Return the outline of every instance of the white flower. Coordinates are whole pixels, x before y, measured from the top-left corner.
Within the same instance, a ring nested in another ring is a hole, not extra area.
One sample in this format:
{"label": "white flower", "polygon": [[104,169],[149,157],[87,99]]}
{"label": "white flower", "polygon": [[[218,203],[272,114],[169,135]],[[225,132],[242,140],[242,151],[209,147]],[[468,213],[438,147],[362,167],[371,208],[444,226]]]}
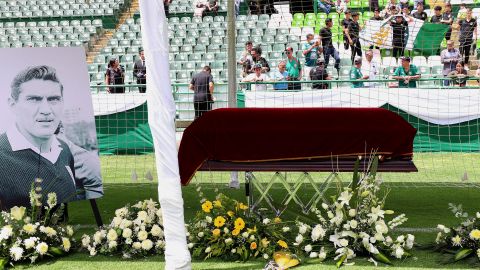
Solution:
{"label": "white flower", "polygon": [[302,241],[304,240],[302,235],[300,233],[295,239],[296,243],[300,244],[300,243],[304,242]]}
{"label": "white flower", "polygon": [[211,223],[212,221],[212,217],[208,216],[205,217],[205,218],[208,223]]}
{"label": "white flower", "polygon": [[120,224],[119,227],[121,229],[129,228],[133,223],[131,220],[123,219]]}
{"label": "white flower", "polygon": [[35,243],[37,239],[38,238],[33,237],[29,237],[31,238],[28,238],[23,241],[24,243],[25,248],[27,249],[31,249],[35,247]]}
{"label": "white flower", "polygon": [[128,209],[125,207],[118,209],[115,211],[115,215],[118,217],[122,218],[126,217],[126,216],[128,213]]}
{"label": "white flower", "polygon": [[435,242],[438,243],[436,244],[440,243],[440,241],[442,237],[442,232],[438,232]]}
{"label": "white flower", "polygon": [[380,216],[380,218],[384,218],[384,211],[382,210],[380,205],[376,206],[378,207],[371,207],[371,213],[370,213],[366,216],[368,216],[372,219],[370,220],[376,221]]}
{"label": "white flower", "polygon": [[133,242],[134,241],[130,238],[126,238],[125,241],[125,242],[127,245],[131,245]]}
{"label": "white flower", "polygon": [[223,230],[225,234],[228,234],[230,232],[228,228],[226,227],[225,226]]}
{"label": "white flower", "polygon": [[[208,247],[205,249],[205,253],[210,253],[211,249],[212,248]],[[233,251],[233,250],[232,249],[232,251]]]}
{"label": "white flower", "polygon": [[349,216],[351,217],[355,217],[356,215],[356,209],[350,209],[349,212]]}
{"label": "white flower", "polygon": [[453,236],[451,240],[452,240],[453,247],[454,246],[461,246],[461,244],[462,238],[458,235],[454,237]]}
{"label": "white flower", "polygon": [[341,203],[342,205],[347,204],[345,205],[349,205],[349,202],[353,194],[351,194],[348,190],[344,190],[346,191],[343,191],[340,195],[338,199]]}
{"label": "white flower", "polygon": [[384,220],[381,220],[376,222],[375,228],[378,233],[383,234],[388,233],[388,227],[385,223]]}
{"label": "white flower", "polygon": [[290,231],[290,227],[286,227],[288,226],[282,228],[283,233],[284,232],[286,232]]}
{"label": "white flower", "polygon": [[133,248],[137,250],[141,249],[142,247],[141,243],[139,242],[134,242],[132,245]]}
{"label": "white flower", "polygon": [[192,243],[188,243],[187,247],[190,249],[193,248],[194,244]]}
{"label": "white flower", "polygon": [[477,249],[477,256],[480,260],[480,249]]}
{"label": "white flower", "polygon": [[313,241],[322,240],[325,235],[326,232],[325,231],[321,226],[322,225],[317,224],[312,230],[311,237]]}
{"label": "white flower", "polygon": [[109,249],[113,249],[117,247],[117,242],[115,241],[109,241],[108,243],[108,247]]}
{"label": "white flower", "polygon": [[322,203],[322,205],[321,205],[323,209],[327,210],[329,207],[326,203]]}
{"label": "white flower", "polygon": [[405,240],[405,236],[401,235],[397,237],[396,241],[400,243],[403,243]]}
{"label": "white flower", "polygon": [[37,227],[36,225],[29,223],[28,223],[23,226],[23,229],[27,234],[32,235],[36,233]]}
{"label": "white flower", "polygon": [[94,239],[94,243],[97,244],[101,243],[101,242],[104,237],[103,233],[101,231],[97,231],[94,235],[93,237]]}
{"label": "white flower", "polygon": [[141,221],[145,221],[147,219],[148,215],[146,211],[139,211],[137,214],[137,219],[139,219]]}
{"label": "white flower", "polygon": [[47,253],[48,251],[49,246],[44,242],[39,243],[36,247],[36,251],[41,255],[43,255]]}
{"label": "white flower", "polygon": [[322,247],[319,253],[318,258],[319,256],[320,261],[324,261],[325,260],[327,255],[325,251],[324,252],[324,247]]}
{"label": "white flower", "polygon": [[329,219],[333,219],[334,217],[334,215],[332,211],[328,211],[327,214],[327,215]]}
{"label": "white flower", "polygon": [[57,205],[57,197],[56,193],[48,193],[47,198],[47,203],[50,209],[51,208],[52,208]]}
{"label": "white flower", "polygon": [[306,224],[302,223],[301,224],[299,227],[299,233],[303,235],[304,234],[307,232],[308,228],[308,226]]}
{"label": "white flower", "polygon": [[159,227],[156,223],[154,226],[153,224],[151,231],[150,231],[152,235],[152,236],[159,237],[163,237],[163,231],[160,226]]}
{"label": "white flower", "polygon": [[357,228],[358,224],[356,220],[351,220],[349,225],[351,225],[349,226],[353,229]]}
{"label": "white flower", "polygon": [[395,250],[393,255],[397,258],[400,259],[401,259],[404,254],[404,251],[402,247],[398,246]]}
{"label": "white flower", "polygon": [[232,238],[228,238],[224,240],[225,244],[229,245],[229,244],[233,242],[233,239]]}
{"label": "white flower", "polygon": [[306,245],[304,248],[304,249],[307,253],[312,251],[312,246],[310,245]]}
{"label": "white flower", "polygon": [[147,239],[148,238],[148,234],[147,232],[142,230],[143,231],[139,231],[137,235],[138,239],[138,240],[143,241]]}
{"label": "white flower", "polygon": [[477,212],[476,215],[477,218],[480,219],[480,212]]}
{"label": "white flower", "polygon": [[385,239],[385,242],[388,244],[392,244],[393,242],[392,238],[389,236],[388,235]]}
{"label": "white flower", "polygon": [[129,238],[131,238],[133,232],[132,231],[130,228],[125,228],[122,233],[122,237],[126,239]]}
{"label": "white flower", "polygon": [[318,253],[316,252],[311,252],[309,256],[311,258],[316,258],[318,255]]}
{"label": "white flower", "polygon": [[113,229],[111,229],[108,231],[107,238],[109,241],[113,241],[117,240],[118,236],[117,232]]}
{"label": "white flower", "polygon": [[[14,206],[14,207],[10,209],[10,214],[13,219],[18,221],[22,220],[25,214],[26,209],[27,208],[23,207]],[[23,250],[22,251],[23,253]]]}
{"label": "white flower", "polygon": [[440,224],[436,227],[441,231],[442,231],[447,234],[450,233],[450,229],[446,227],[443,225]]}
{"label": "white flower", "polygon": [[141,242],[142,249],[147,250],[147,251],[151,249],[153,246],[153,242],[151,240],[147,239],[143,241],[142,240],[142,244]]}
{"label": "white flower", "polygon": [[243,232],[242,235],[243,238],[248,238],[249,234],[248,232]]}
{"label": "white flower", "polygon": [[263,224],[267,225],[272,221],[270,219],[266,218],[264,219],[263,219],[262,223],[263,221]]}
{"label": "white flower", "polygon": [[74,231],[72,227],[73,226],[68,226],[66,227],[67,235],[71,237],[72,235],[73,237]]}
{"label": "white flower", "polygon": [[64,250],[64,251],[68,252],[69,251],[71,247],[71,243],[69,239],[64,237],[62,237],[62,246]]}
{"label": "white flower", "polygon": [[9,249],[10,253],[10,254],[14,261],[17,261],[21,259],[23,255],[24,249],[20,247],[15,246]]}
{"label": "white flower", "polygon": [[236,249],[232,249],[231,252],[233,254],[235,254],[236,253]]}
{"label": "white flower", "polygon": [[414,242],[415,238],[414,235],[408,234],[407,237],[406,244],[405,248],[409,250],[410,249],[413,247]]}
{"label": "white flower", "polygon": [[263,254],[263,258],[266,260],[270,259],[269,258],[268,254],[264,253],[266,254]]}
{"label": "white flower", "polygon": [[12,235],[13,233],[13,229],[11,225],[7,225],[3,227],[2,228],[0,231],[0,241],[3,240],[9,239]]}
{"label": "white flower", "polygon": [[249,237],[250,241],[254,241],[255,240],[255,236],[254,235],[250,235],[250,239]]}
{"label": "white flower", "polygon": [[197,234],[198,238],[202,238],[204,236],[204,232],[200,232]]}
{"label": "white flower", "polygon": [[340,246],[344,247],[348,246],[349,243],[347,239],[340,239],[339,242]]}
{"label": "white flower", "polygon": [[96,249],[93,247],[89,247],[89,250],[88,248],[90,256],[95,256],[97,253]]}
{"label": "white flower", "polygon": [[376,241],[380,241],[380,242],[385,240],[385,237],[380,233],[376,233],[374,236],[374,237]]}

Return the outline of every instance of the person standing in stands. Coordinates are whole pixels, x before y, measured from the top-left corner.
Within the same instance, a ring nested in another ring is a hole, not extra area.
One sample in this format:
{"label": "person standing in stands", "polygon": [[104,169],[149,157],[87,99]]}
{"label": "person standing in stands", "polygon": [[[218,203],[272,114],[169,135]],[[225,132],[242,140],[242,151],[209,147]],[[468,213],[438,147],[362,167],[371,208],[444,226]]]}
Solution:
{"label": "person standing in stands", "polygon": [[319,56],[320,43],[318,40],[314,42],[314,35],[310,33],[306,35],[306,40],[302,46],[303,54],[305,58],[305,70],[309,80],[310,80],[309,73],[310,75],[310,70],[314,68],[316,63],[316,61]]}
{"label": "person standing in stands", "polygon": [[[325,63],[324,59],[320,58],[316,61],[317,66],[313,69],[311,70],[309,74],[313,81],[327,80],[331,80],[332,78],[328,74],[326,69],[325,68]],[[324,82],[315,82],[317,83],[313,83],[312,88],[315,89],[328,89],[330,88],[328,83]]]}
{"label": "person standing in stands", "polygon": [[250,73],[254,73],[256,71],[255,70],[254,66],[258,64],[260,64],[262,68],[261,67],[261,71],[262,73],[266,73],[270,72],[270,68],[268,63],[265,58],[261,56],[262,52],[262,51],[261,47],[257,46],[257,47],[252,48],[251,52],[252,58],[255,65],[253,65],[250,71]]}
{"label": "person standing in stands", "polygon": [[370,18],[370,20],[379,21],[383,21],[384,19],[384,18],[380,16],[380,10],[378,7],[374,9],[374,16]]}
{"label": "person standing in stands", "polygon": [[253,48],[253,44],[252,41],[247,41],[245,44],[245,49],[242,53],[241,58],[239,59],[237,63],[242,66],[242,71],[241,75],[244,79],[248,74],[252,73],[252,68],[254,64],[253,58],[252,57],[251,52]]}
{"label": "person standing in stands", "polygon": [[420,79],[421,76],[416,66],[412,64],[410,64],[411,59],[408,57],[402,57],[401,60],[401,66],[396,69],[392,77],[394,79],[399,81],[399,88],[416,88],[416,80]]}
{"label": "person standing in stands", "polygon": [[[288,73],[286,70],[286,62],[283,60],[279,62],[277,71],[273,72],[273,80],[276,81],[283,81],[281,82],[287,81]],[[273,85],[275,91],[276,90],[287,90],[288,88],[288,83],[277,83]]]}
{"label": "person standing in stands", "polygon": [[469,63],[470,49],[471,51],[472,44],[474,44],[477,39],[477,23],[476,19],[472,17],[472,10],[469,8],[466,13],[466,18],[459,21],[460,31],[459,41],[460,43],[460,53],[464,57],[464,61],[467,65]]}
{"label": "person standing in stands", "polygon": [[[451,72],[455,70],[457,64],[461,59],[460,51],[458,49],[454,48],[454,42],[453,40],[449,40],[448,42],[447,40],[447,48],[442,51],[441,54],[441,62],[443,65],[443,69],[442,73],[444,77],[447,77]],[[448,86],[449,84],[449,80],[445,80],[444,82],[444,86]]]}
{"label": "person standing in stands", "polygon": [[424,6],[423,3],[418,3],[417,5],[417,9],[412,15],[413,18],[418,19],[424,21],[426,21],[428,17],[428,16],[424,10]]}
{"label": "person standing in stands", "polygon": [[450,3],[446,3],[445,6],[445,10],[442,15],[441,23],[449,26],[449,28],[445,35],[445,38],[447,41],[450,40],[452,31],[452,26],[454,18],[452,12],[452,8]]}
{"label": "person standing in stands", "polygon": [[[133,75],[136,79],[137,84],[146,84],[146,69],[144,51],[142,48],[139,52],[139,57],[140,57],[134,64]],[[146,86],[139,86],[138,88],[140,93],[145,93],[146,91]]]}
{"label": "person standing in stands", "polygon": [[[125,71],[123,66],[120,65],[118,59],[111,59],[108,64],[107,70],[106,73],[106,85],[124,85],[124,75]],[[108,93],[125,93],[125,87],[122,87],[112,86],[107,88]]]}
{"label": "person standing in stands", "polygon": [[[365,54],[366,62],[363,64],[362,62],[362,74],[364,74],[368,75],[368,79],[371,80],[376,80],[379,75],[380,71],[380,65],[374,60],[373,59],[373,51],[371,50],[367,50]],[[374,87],[378,86],[378,82],[365,82],[364,85],[366,87]]]}
{"label": "person standing in stands", "polygon": [[[293,56],[294,52],[292,47],[287,47],[285,51],[285,52],[287,56],[286,65],[286,69],[288,73],[287,81],[300,81],[302,78],[302,70],[303,72],[301,65],[299,61],[296,57]],[[297,82],[293,82],[288,84],[288,90],[301,90],[301,84]]]}
{"label": "person standing in stands", "polygon": [[352,63],[354,62],[355,56],[362,56],[361,46],[360,42],[359,35],[361,28],[358,22],[359,18],[359,14],[357,12],[353,12],[355,13],[352,13],[352,17],[353,21],[349,23],[346,34],[352,51],[351,56]]}
{"label": "person standing in stands", "polygon": [[390,21],[390,25],[392,28],[392,41],[393,51],[392,53],[393,57],[397,58],[397,59],[402,56],[404,56],[404,52],[406,44],[406,37],[408,33],[408,24],[407,22],[402,15],[396,15],[392,21]]}
{"label": "person standing in stands", "polygon": [[[332,33],[331,29],[333,26],[333,22],[331,18],[327,18],[325,21],[326,26],[320,30],[320,37],[322,45],[325,61],[325,68],[328,67],[329,61],[331,56],[334,58],[335,62],[334,66],[337,71],[337,75],[339,74],[340,60],[339,54],[338,52],[333,45],[332,38]],[[317,65],[318,67],[318,62]]]}
{"label": "person standing in stands", "polygon": [[[266,82],[270,80],[270,78],[264,73],[262,73],[262,65],[260,64],[255,64],[254,67],[255,72],[251,74],[250,74],[243,79],[242,82]],[[266,84],[260,83],[262,84],[251,84],[251,87],[252,91],[266,91],[267,89],[267,84]]]}
{"label": "person standing in stands", "polygon": [[345,18],[341,21],[343,34],[344,44],[344,49],[347,50],[349,49],[349,42],[347,36],[348,27],[351,22],[353,22],[352,18],[351,17],[351,12],[348,10],[346,10],[345,13]]}
{"label": "person standing in stands", "polygon": [[364,83],[362,82],[355,82],[358,80],[365,80],[369,78],[369,76],[367,75],[363,75],[362,72],[361,68],[362,66],[362,58],[360,57],[356,57],[354,60],[354,64],[351,69],[349,77],[352,82],[352,87],[355,88],[362,88],[364,87]]}
{"label": "person standing in stands", "polygon": [[441,23],[442,19],[442,13],[441,15],[442,7],[440,6],[435,6],[434,9],[434,15],[431,17],[430,22],[433,23]]}
{"label": "person standing in stands", "polygon": [[212,105],[215,100],[213,95],[214,89],[214,84],[213,77],[211,74],[211,69],[209,66],[205,66],[202,71],[194,75],[190,83],[189,88],[190,90],[194,91],[194,101],[195,119],[199,118],[205,113],[212,109]]}

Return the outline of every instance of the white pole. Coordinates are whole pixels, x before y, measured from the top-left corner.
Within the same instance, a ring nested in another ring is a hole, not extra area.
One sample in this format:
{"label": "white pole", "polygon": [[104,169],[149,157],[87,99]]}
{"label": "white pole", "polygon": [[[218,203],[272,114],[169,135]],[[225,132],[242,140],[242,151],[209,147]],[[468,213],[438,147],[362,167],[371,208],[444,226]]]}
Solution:
{"label": "white pole", "polygon": [[235,18],[236,20],[235,11],[235,0],[227,0],[227,42],[228,50],[227,59],[228,81],[228,107],[233,108],[237,107],[236,96],[237,85],[236,80],[236,31]]}

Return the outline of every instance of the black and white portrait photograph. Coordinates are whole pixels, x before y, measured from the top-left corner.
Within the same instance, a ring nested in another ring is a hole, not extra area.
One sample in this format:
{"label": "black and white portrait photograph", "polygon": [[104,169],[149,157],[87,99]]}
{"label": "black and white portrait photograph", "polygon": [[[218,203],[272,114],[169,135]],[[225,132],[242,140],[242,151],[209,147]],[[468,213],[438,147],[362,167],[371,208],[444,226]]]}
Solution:
{"label": "black and white portrait photograph", "polygon": [[81,199],[93,199],[101,197],[103,193],[94,116],[84,49],[73,48],[10,48],[0,49],[0,58],[2,62],[0,82],[0,113],[2,117],[0,124],[0,209],[8,209],[14,206],[30,206],[29,194],[34,189],[42,194],[42,200],[46,200],[47,194],[54,192],[57,196],[58,204]]}

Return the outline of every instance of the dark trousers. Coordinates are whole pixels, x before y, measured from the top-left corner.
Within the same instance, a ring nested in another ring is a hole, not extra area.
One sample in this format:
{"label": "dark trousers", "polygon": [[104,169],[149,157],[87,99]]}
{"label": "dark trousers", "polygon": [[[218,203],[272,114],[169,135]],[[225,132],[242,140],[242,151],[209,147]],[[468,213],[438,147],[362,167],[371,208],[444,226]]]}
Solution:
{"label": "dark trousers", "polygon": [[348,40],[345,36],[344,39],[344,49],[347,50],[349,49],[350,45]]}
{"label": "dark trousers", "polygon": [[[291,82],[289,83],[288,84],[288,90],[301,90],[301,83]],[[289,81],[299,81],[299,79],[297,78],[290,78]]]}
{"label": "dark trousers", "polygon": [[393,43],[393,51],[392,53],[393,57],[397,58],[404,56],[405,44],[399,43]]}
{"label": "dark trousers", "polygon": [[332,46],[333,47],[328,47],[324,46],[323,49],[325,61],[325,67],[327,67],[329,63],[330,57],[331,56],[335,59],[335,63],[334,66],[338,71],[340,64],[340,59],[338,51]]}
{"label": "dark trousers", "polygon": [[196,119],[200,117],[205,113],[211,110],[212,108],[212,102],[210,101],[194,101],[195,116],[195,120]]}
{"label": "dark trousers", "polygon": [[[138,89],[140,93],[146,93],[146,87],[144,86],[139,86]],[[144,79],[137,79],[137,84],[146,84],[146,80]]]}
{"label": "dark trousers", "polygon": [[470,51],[472,46],[473,40],[460,40],[460,44],[459,49],[460,53],[464,58],[465,65],[466,64],[470,63],[469,62]]}
{"label": "dark trousers", "polygon": [[445,38],[447,41],[451,39],[452,29],[451,28],[446,32],[445,37]]}
{"label": "dark trousers", "polygon": [[354,38],[356,39],[352,39],[353,43],[351,46],[352,53],[351,55],[351,59],[353,65],[355,57],[357,55],[361,57],[362,55],[361,46],[360,42],[358,38]]}

